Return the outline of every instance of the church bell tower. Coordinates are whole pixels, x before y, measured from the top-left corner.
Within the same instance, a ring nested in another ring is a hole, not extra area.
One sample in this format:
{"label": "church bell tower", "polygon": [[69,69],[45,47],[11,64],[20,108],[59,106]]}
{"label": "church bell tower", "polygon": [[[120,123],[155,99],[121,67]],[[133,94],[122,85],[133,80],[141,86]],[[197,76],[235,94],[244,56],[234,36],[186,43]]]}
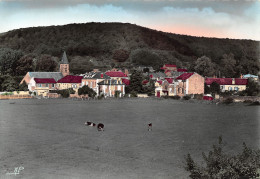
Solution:
{"label": "church bell tower", "polygon": [[66,54],[66,52],[64,51],[60,65],[60,72],[62,73],[63,77],[69,75],[70,74],[69,69],[69,64]]}

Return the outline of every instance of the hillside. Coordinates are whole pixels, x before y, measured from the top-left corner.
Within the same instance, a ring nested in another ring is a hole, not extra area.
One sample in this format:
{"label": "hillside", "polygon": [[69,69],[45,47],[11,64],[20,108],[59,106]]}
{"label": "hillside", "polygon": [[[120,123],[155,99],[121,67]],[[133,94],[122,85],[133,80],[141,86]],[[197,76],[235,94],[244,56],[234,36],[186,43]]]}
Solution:
{"label": "hillside", "polygon": [[[234,54],[235,64],[240,67],[236,69],[236,75],[243,73],[252,73],[256,74],[259,70],[259,61],[260,57],[259,46],[259,42],[250,40],[244,40],[224,39],[197,37],[167,33],[154,30],[131,24],[117,23],[87,23],[85,24],[72,24],[61,26],[38,27],[19,29],[8,32],[0,35],[0,48],[10,48],[23,51],[26,54],[33,53],[37,55],[44,54],[48,54],[52,56],[60,58],[63,50],[66,51],[73,68],[80,68],[82,63],[86,62],[86,66],[96,67],[103,69],[115,66],[126,67],[130,67],[134,65],[151,65],[156,68],[165,63],[173,63],[181,67],[192,69],[196,60],[201,56],[206,55],[216,64],[218,69],[221,69],[221,60],[224,54]],[[80,71],[75,70],[75,73]]]}

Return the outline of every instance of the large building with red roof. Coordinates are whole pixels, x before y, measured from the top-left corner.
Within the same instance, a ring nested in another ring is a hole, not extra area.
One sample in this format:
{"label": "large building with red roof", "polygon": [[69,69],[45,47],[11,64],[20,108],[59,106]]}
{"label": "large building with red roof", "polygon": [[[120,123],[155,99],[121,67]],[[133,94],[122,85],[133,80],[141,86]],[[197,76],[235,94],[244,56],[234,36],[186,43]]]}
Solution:
{"label": "large building with red roof", "polygon": [[118,80],[124,79],[127,79],[128,77],[126,74],[121,71],[107,71],[108,72],[104,73],[113,79]]}
{"label": "large building with red roof", "polygon": [[248,82],[248,79],[236,78],[206,78],[205,81],[206,85],[210,86],[213,82],[218,83],[222,92],[229,91],[242,91],[246,89],[246,86]]}
{"label": "large building with red roof", "polygon": [[57,88],[60,90],[72,88],[77,92],[78,90],[81,86],[81,84],[83,76],[76,76],[72,75],[68,75],[64,77],[57,81]]}
{"label": "large building with red roof", "polygon": [[163,81],[162,81],[161,85],[156,88],[155,90],[155,94],[158,98],[159,97],[163,95],[176,96],[174,95],[183,96],[193,94],[204,94],[204,77],[196,73],[183,73],[183,74],[179,76],[174,80],[171,78],[167,78]]}

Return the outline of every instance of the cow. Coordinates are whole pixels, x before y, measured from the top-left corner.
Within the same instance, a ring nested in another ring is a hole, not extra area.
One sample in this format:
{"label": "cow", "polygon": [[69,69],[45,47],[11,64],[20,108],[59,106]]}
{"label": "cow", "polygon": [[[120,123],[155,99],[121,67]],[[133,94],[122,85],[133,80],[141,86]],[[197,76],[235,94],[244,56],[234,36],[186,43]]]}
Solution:
{"label": "cow", "polygon": [[104,131],[104,124],[100,123],[97,125],[98,132],[99,131]]}
{"label": "cow", "polygon": [[85,122],[85,125],[95,127],[97,125],[95,123],[91,122]]}
{"label": "cow", "polygon": [[152,131],[152,123],[149,123],[148,126],[148,131]]}

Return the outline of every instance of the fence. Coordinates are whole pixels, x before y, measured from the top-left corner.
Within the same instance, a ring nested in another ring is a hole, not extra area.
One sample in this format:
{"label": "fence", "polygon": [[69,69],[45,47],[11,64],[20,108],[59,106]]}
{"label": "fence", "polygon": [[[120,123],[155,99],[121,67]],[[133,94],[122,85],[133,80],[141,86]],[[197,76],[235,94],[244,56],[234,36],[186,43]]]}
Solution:
{"label": "fence", "polygon": [[3,99],[23,99],[34,98],[30,95],[0,95],[0,100]]}

